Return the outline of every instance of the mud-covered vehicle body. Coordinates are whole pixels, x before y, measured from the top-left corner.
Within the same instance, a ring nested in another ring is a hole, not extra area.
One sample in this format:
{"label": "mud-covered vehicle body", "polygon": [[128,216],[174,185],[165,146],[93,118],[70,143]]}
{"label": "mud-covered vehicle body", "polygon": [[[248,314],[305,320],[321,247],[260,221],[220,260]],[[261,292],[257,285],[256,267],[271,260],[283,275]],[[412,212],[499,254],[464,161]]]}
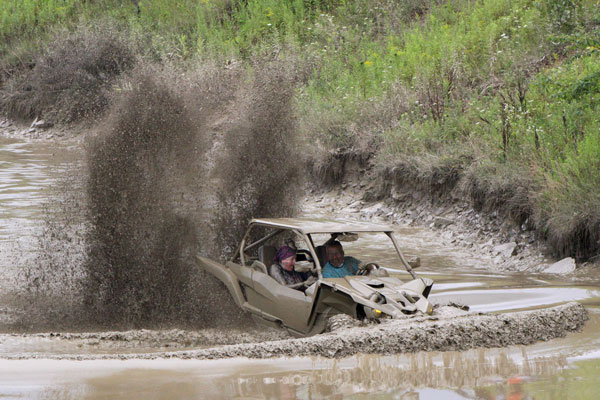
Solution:
{"label": "mud-covered vehicle body", "polygon": [[[200,266],[211,273],[224,283],[238,306],[251,313],[256,320],[265,324],[284,328],[296,336],[308,336],[323,332],[328,318],[334,314],[344,313],[358,319],[398,318],[406,314],[431,313],[433,308],[427,299],[433,283],[430,279],[418,277],[403,255],[391,227],[363,222],[299,218],[279,218],[275,219],[253,219],[232,259],[224,265],[198,254],[197,259]],[[405,268],[410,280],[404,283],[389,269],[380,267],[376,260],[366,258],[377,257],[378,249],[368,257],[359,256],[362,262],[368,261],[372,270],[361,275],[353,275],[342,278],[323,278],[322,269],[327,262],[326,245],[335,240],[346,242],[353,241],[361,235],[380,234],[393,250],[394,256]],[[310,270],[318,280],[302,288],[283,286],[269,275],[269,266],[273,263],[277,247],[293,238],[298,244],[296,269]]]}

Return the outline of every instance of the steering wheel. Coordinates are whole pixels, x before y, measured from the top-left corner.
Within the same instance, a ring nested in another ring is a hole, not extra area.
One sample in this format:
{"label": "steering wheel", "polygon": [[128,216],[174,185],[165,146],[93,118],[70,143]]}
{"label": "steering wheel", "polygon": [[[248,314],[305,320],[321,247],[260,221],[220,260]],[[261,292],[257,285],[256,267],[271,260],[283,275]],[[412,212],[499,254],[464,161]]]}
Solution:
{"label": "steering wheel", "polygon": [[364,276],[369,275],[373,270],[377,270],[381,268],[380,265],[374,262],[370,262],[370,263],[365,264],[363,268],[359,269],[359,270],[356,275]]}

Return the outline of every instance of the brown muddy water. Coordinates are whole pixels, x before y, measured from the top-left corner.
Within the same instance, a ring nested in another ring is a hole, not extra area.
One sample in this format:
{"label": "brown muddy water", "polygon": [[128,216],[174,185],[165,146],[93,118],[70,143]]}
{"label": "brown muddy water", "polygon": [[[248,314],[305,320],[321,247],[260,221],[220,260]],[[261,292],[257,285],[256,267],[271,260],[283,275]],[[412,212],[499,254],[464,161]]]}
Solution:
{"label": "brown muddy water", "polygon": [[17,139],[0,137],[0,294],[5,293],[13,283],[13,279],[18,272],[35,258],[43,219],[48,210],[46,205],[57,182],[68,167],[77,160],[80,146],[74,143],[55,144],[42,141],[27,142]]}
{"label": "brown muddy water", "polygon": [[[61,354],[130,354],[201,348],[205,337],[218,336],[219,332],[196,332],[196,341],[169,340],[181,333],[173,331],[157,339],[157,334],[140,331],[132,334],[135,340],[118,340],[114,335],[103,333],[76,336],[66,339],[52,335],[0,335],[0,398],[81,399],[179,398],[210,399],[253,398],[283,399],[358,398],[401,399],[600,399],[600,280],[593,271],[582,271],[570,276],[559,276],[518,272],[494,272],[490,259],[469,249],[456,248],[440,239],[439,233],[422,228],[397,226],[398,236],[408,256],[421,256],[422,265],[418,272],[436,281],[430,298],[437,303],[455,302],[467,304],[476,312],[499,312],[546,307],[570,301],[578,301],[587,307],[590,317],[583,330],[558,339],[527,346],[515,346],[499,349],[475,349],[459,352],[426,352],[392,355],[360,355],[338,359],[315,357],[276,358],[263,360],[240,358],[220,360],[143,359],[121,360],[70,360],[48,359]],[[78,145],[0,139],[0,298],[10,287],[16,273],[35,257],[36,245],[45,209],[43,205],[65,168],[77,158]],[[398,267],[378,240],[371,240],[357,248],[347,247],[347,253],[359,252],[365,257],[375,253],[391,268]],[[305,215],[331,214],[330,204],[325,201],[317,204],[309,200],[304,205]],[[258,340],[279,337],[279,333],[257,333],[253,337]],[[241,332],[230,337],[240,341],[251,340]],[[15,356],[36,357],[22,360],[7,359]],[[0,314],[5,310],[0,303]]]}

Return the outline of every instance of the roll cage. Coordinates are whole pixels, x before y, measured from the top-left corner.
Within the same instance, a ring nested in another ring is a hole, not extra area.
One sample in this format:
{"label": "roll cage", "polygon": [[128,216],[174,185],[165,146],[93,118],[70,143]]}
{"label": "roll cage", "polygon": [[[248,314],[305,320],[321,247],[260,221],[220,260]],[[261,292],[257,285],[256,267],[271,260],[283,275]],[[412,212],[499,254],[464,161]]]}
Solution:
{"label": "roll cage", "polygon": [[[231,260],[245,266],[258,259],[250,257],[246,254],[252,250],[285,232],[290,232],[302,239],[308,248],[302,250],[307,251],[312,258],[312,262],[317,273],[319,279],[323,279],[321,262],[312,236],[316,234],[329,234],[330,238],[320,246],[326,245],[343,235],[351,235],[361,233],[383,233],[390,238],[399,257],[407,272],[411,275],[413,279],[417,279],[416,275],[400,249],[399,245],[390,227],[383,225],[369,224],[353,226],[332,221],[320,221],[315,223],[314,220],[292,219],[253,219]],[[255,228],[265,228],[270,231],[249,243]]]}

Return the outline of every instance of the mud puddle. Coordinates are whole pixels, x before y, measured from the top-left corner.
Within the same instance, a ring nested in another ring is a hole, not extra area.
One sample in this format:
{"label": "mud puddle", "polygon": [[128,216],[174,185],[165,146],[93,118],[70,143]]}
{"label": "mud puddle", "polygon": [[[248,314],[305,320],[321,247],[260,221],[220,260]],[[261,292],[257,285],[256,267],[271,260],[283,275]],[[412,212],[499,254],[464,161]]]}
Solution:
{"label": "mud puddle", "polygon": [[[26,141],[0,136],[0,298],[13,282],[14,275],[24,266],[33,261],[38,244],[38,236],[42,229],[45,212],[53,212],[45,206],[52,194],[53,189],[69,166],[76,160],[80,151],[78,144],[65,142],[59,143],[40,141]],[[2,311],[0,305],[0,321]]]}

